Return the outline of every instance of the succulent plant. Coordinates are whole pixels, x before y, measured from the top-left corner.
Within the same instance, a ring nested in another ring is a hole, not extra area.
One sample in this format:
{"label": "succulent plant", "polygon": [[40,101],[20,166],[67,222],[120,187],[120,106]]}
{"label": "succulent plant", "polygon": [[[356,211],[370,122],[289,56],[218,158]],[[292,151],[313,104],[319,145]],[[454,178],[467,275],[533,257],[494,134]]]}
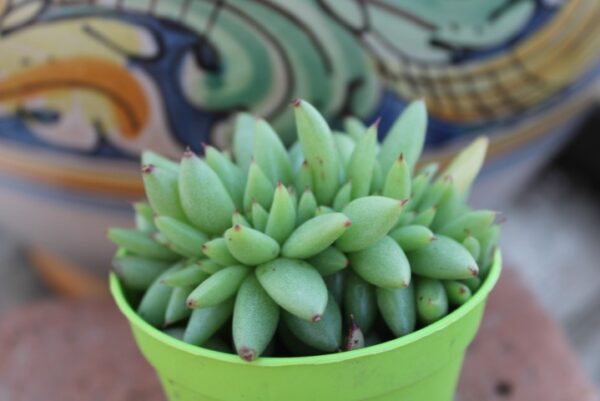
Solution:
{"label": "succulent plant", "polygon": [[[413,173],[424,144],[427,117],[423,101],[412,102],[396,121],[380,146],[377,140],[378,122],[366,128],[358,119],[348,118],[343,124],[348,133],[333,132],[316,109],[303,100],[293,102],[299,141],[287,151],[268,122],[243,114],[238,118],[233,139],[233,156],[206,145],[203,158],[187,150],[178,164],[151,152],[144,152],[142,172],[148,203],[135,203],[136,229],[111,228],[107,236],[120,247],[112,266],[126,288],[142,296],[136,310],[147,322],[193,344],[219,349],[228,349],[222,338],[231,338],[237,353],[248,362],[267,353],[285,354],[306,355],[353,349],[407,334],[446,315],[450,309],[467,301],[485,276],[500,234],[495,211],[470,209],[465,203],[469,189],[483,162],[488,140],[480,137],[458,155],[443,172],[437,174],[438,164],[430,164]],[[221,329],[231,320],[231,329]]]}

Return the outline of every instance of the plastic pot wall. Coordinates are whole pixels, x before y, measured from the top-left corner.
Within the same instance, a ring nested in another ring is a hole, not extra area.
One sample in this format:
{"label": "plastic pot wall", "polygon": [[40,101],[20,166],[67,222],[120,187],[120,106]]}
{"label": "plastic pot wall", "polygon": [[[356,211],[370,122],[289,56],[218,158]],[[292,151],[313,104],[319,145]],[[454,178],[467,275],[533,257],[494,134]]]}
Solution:
{"label": "plastic pot wall", "polygon": [[496,283],[501,272],[501,255],[497,253],[494,264],[482,286],[468,302],[441,320],[404,337],[355,351],[319,356],[288,358],[261,358],[251,363],[244,362],[236,355],[221,353],[186,344],[161,332],[143,321],[129,305],[124,295],[118,278],[113,274],[110,279],[111,291],[121,311],[128,319],[140,350],[157,372],[169,401],[332,401],[336,400],[353,401],[363,400],[376,401],[452,401],[467,346],[471,343],[479,327],[488,295]]}

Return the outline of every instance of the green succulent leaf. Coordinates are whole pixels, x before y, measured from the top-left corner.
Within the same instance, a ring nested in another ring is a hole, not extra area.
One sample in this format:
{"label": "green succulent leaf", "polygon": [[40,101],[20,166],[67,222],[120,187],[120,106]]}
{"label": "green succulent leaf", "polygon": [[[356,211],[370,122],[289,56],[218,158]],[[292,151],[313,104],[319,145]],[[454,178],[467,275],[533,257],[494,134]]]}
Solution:
{"label": "green succulent leaf", "polygon": [[233,139],[233,151],[237,165],[245,172],[248,171],[253,156],[254,140],[254,131],[256,123],[255,117],[247,113],[239,113],[236,118]]}
{"label": "green succulent leaf", "polygon": [[424,147],[427,124],[427,114],[424,101],[419,100],[410,103],[398,118],[390,129],[382,144],[380,153],[378,157],[380,161],[384,173],[388,172],[395,160],[397,160],[402,152],[408,166],[412,170],[419,158]]}
{"label": "green succulent leaf", "polygon": [[190,151],[186,151],[181,162],[179,181],[179,193],[182,206],[187,217],[192,223],[202,231],[209,234],[219,234],[229,227],[235,206],[229,194],[217,174],[209,167],[207,163]]}
{"label": "green succulent leaf", "polygon": [[317,321],[321,319],[327,304],[327,288],[320,274],[314,267],[307,263],[299,260],[281,258],[256,267],[256,276],[261,285],[277,304],[290,313],[302,319],[310,321]]}
{"label": "green succulent leaf", "polygon": [[[377,122],[367,128],[356,116],[343,119],[344,132],[332,132],[324,117],[311,104],[299,99],[292,104],[299,140],[288,149],[269,122],[243,113],[234,118],[231,154],[205,144],[203,158],[187,150],[179,164],[149,150],[142,154],[142,176],[148,202],[135,202],[135,229],[109,229],[107,237],[119,247],[112,266],[143,319],[173,337],[208,349],[236,353],[249,363],[260,356],[280,356],[282,348],[294,355],[315,355],[357,349],[386,340],[390,333],[399,338],[421,326],[435,322],[470,299],[483,283],[494,260],[501,228],[494,222],[498,214],[488,210],[472,210],[467,203],[468,193],[481,166],[489,141],[480,137],[458,155],[440,175],[437,163],[430,163],[413,174],[426,139],[427,117],[424,101],[411,102],[395,121],[381,147],[378,142]],[[224,341],[233,338],[234,349]]]}
{"label": "green succulent leaf", "polygon": [[395,225],[402,211],[404,203],[390,198],[378,196],[369,196],[354,200],[345,207],[342,211],[349,219],[352,223],[348,230],[339,238],[336,244],[339,249],[346,252],[353,252],[368,248],[386,235]]}
{"label": "green succulent leaf", "polygon": [[483,165],[489,141],[486,137],[479,137],[457,155],[446,169],[442,176],[449,176],[453,177],[453,184],[459,193],[465,193],[469,191],[474,180]]}
{"label": "green succulent leaf", "polygon": [[317,200],[322,204],[330,204],[336,192],[339,185],[339,169],[334,140],[330,129],[327,123],[321,114],[310,104],[303,100],[298,100],[294,104],[298,137],[301,147],[309,166],[313,183],[313,187]]}

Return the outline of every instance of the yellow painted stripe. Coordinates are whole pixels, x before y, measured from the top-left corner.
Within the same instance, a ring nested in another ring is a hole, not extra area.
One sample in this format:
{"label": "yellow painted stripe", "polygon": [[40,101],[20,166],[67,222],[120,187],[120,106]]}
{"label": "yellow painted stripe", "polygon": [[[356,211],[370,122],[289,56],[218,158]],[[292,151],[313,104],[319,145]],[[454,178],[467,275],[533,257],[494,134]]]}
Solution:
{"label": "yellow painted stripe", "polygon": [[28,250],[28,255],[34,266],[49,286],[55,290],[62,296],[66,298],[78,300],[96,298],[107,298],[108,292],[105,280],[86,271],[85,267],[78,266],[64,259],[45,249],[35,247]]}
{"label": "yellow painted stripe", "polygon": [[137,137],[148,122],[150,110],[144,91],[140,84],[126,67],[98,58],[82,57],[55,61],[35,66],[0,79],[0,103],[16,104],[39,94],[58,91],[66,89],[72,90],[83,89],[90,90],[105,97],[110,103],[120,131],[126,139],[132,139]]}
{"label": "yellow painted stripe", "polygon": [[[424,93],[432,115],[450,121],[478,121],[486,117],[481,113],[485,109],[491,110],[496,118],[512,115],[518,110],[514,107],[531,107],[545,101],[591,68],[598,59],[600,44],[600,3],[596,0],[575,0],[567,3],[555,17],[546,25],[517,46],[505,53],[481,62],[474,62],[456,66],[429,66],[420,70],[415,70],[408,68],[407,72],[420,82],[430,82],[430,87]],[[397,89],[407,97],[415,97],[413,88],[396,85]],[[526,82],[527,72],[539,78],[539,84],[534,81]],[[514,104],[504,102],[514,98]],[[523,65],[524,70],[520,69],[516,62]]]}
{"label": "yellow painted stripe", "polygon": [[47,185],[52,185],[72,190],[107,195],[116,195],[130,198],[143,196],[144,192],[141,177],[130,174],[103,174],[91,171],[81,171],[61,166],[55,166],[47,164],[42,164],[35,157],[12,154],[0,154],[0,170],[10,175]]}
{"label": "yellow painted stripe", "polygon": [[[576,116],[588,109],[595,99],[593,91],[580,96],[560,107],[560,112],[548,112],[540,119],[524,126],[515,128],[511,133],[492,135],[490,139],[490,145],[486,159],[486,162],[491,162],[502,158],[516,149],[529,145],[537,139],[551,133],[565,121],[565,116]],[[434,152],[429,152],[425,154],[421,162],[423,165],[432,161],[438,161],[443,165],[447,164],[464,144],[464,143],[458,143],[449,148]]]}

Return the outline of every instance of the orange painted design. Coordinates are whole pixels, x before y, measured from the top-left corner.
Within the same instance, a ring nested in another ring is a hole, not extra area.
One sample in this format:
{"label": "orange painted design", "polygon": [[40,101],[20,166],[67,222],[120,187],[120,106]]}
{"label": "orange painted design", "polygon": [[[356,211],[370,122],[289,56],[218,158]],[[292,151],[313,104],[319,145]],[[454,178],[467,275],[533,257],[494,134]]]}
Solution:
{"label": "orange painted design", "polygon": [[70,59],[51,61],[45,64],[31,67],[24,71],[12,74],[0,81],[0,102],[22,102],[28,98],[49,92],[58,91],[83,89],[97,93],[103,96],[110,102],[116,121],[121,133],[127,138],[134,138],[138,136],[148,120],[150,111],[142,87],[126,68],[117,64],[102,59],[87,57],[79,57]]}
{"label": "orange painted design", "polygon": [[70,299],[106,298],[108,294],[107,286],[104,280],[87,272],[79,266],[75,265],[44,249],[35,247],[28,250],[28,257],[45,282],[60,295]]}
{"label": "orange painted design", "polygon": [[0,148],[0,171],[8,173],[14,177],[20,177],[32,181],[83,192],[102,195],[110,194],[128,198],[136,198],[143,197],[144,193],[143,184],[139,174],[104,174],[93,171],[78,170],[64,166],[57,166],[40,163],[35,157],[19,152],[4,152]]}

